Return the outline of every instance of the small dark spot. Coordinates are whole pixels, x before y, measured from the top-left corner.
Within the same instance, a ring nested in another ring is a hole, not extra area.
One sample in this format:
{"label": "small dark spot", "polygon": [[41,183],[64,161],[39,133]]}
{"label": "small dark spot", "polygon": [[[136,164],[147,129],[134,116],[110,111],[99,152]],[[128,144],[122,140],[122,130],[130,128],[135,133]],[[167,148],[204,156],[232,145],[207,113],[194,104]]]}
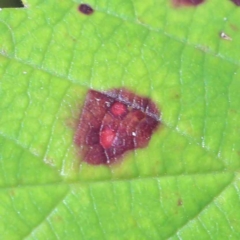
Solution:
{"label": "small dark spot", "polygon": [[173,95],[173,99],[175,99],[179,100],[180,98],[180,94],[178,93],[174,93]]}
{"label": "small dark spot", "polygon": [[175,7],[188,6],[196,6],[201,4],[206,0],[172,0],[173,4]]}
{"label": "small dark spot", "polygon": [[159,119],[160,115],[159,111],[155,104],[148,98],[139,96],[125,89],[114,89],[106,92],[100,92],[92,90],[88,91],[82,112],[79,118],[76,131],[74,138],[74,142],[77,147],[83,161],[93,165],[106,164],[110,164],[119,159],[127,151],[139,148],[143,148],[147,146],[154,131],[156,130],[160,123]]}
{"label": "small dark spot", "polygon": [[178,206],[182,206],[183,204],[181,197],[180,199],[179,197],[177,204]]}
{"label": "small dark spot", "polygon": [[240,0],[231,0],[236,6],[240,6]]}
{"label": "small dark spot", "polygon": [[86,15],[91,15],[93,12],[93,8],[87,4],[80,4],[78,8],[78,10],[82,13]]}

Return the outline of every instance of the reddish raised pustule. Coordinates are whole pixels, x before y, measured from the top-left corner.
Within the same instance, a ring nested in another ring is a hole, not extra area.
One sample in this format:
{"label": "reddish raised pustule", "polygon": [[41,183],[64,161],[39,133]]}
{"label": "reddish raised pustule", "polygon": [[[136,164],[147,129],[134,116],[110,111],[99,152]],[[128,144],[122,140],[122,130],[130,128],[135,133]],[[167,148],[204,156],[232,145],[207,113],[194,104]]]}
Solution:
{"label": "reddish raised pustule", "polygon": [[110,112],[114,115],[113,116],[117,117],[121,117],[120,118],[125,116],[128,112],[128,108],[127,107],[124,103],[118,102],[114,102],[110,108]]}
{"label": "reddish raised pustule", "polygon": [[78,124],[74,138],[74,142],[83,160],[88,163],[96,165],[103,164],[109,165],[117,161],[128,151],[147,146],[154,131],[156,130],[160,123],[160,113],[155,103],[148,98],[137,95],[125,89],[114,89],[106,92],[101,92],[93,90],[88,91],[82,111],[79,119]]}
{"label": "reddish raised pustule", "polygon": [[113,144],[114,139],[116,136],[116,135],[115,131],[109,128],[105,129],[104,129],[100,131],[100,138],[99,142],[101,146],[105,149],[106,149],[110,148]]}

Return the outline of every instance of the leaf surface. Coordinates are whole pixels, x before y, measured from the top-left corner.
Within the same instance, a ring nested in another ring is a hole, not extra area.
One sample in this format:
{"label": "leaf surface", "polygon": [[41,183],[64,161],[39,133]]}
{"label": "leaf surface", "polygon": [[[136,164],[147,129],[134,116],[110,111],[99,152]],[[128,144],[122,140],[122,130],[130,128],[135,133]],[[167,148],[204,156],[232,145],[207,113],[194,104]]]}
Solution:
{"label": "leaf surface", "polygon": [[[230,1],[220,2],[216,0],[207,1],[197,7],[175,7],[168,1],[89,0],[88,4],[95,10],[92,15],[84,15],[78,11],[79,1],[51,1],[29,0],[23,2],[26,8],[16,9],[3,9],[0,13],[0,30],[1,34],[0,53],[0,174],[1,197],[0,212],[1,219],[0,234],[2,239],[229,239],[239,239],[240,234],[239,221],[240,208],[239,199],[239,152],[240,107],[239,94],[239,44],[240,40],[238,18],[240,10]],[[148,147],[127,154],[122,162],[113,166],[91,166],[81,162],[73,143],[74,127],[81,110],[88,89],[104,90],[123,86],[141,95],[151,97],[161,110],[161,127],[153,136]],[[220,32],[227,34],[232,40],[220,38]]]}

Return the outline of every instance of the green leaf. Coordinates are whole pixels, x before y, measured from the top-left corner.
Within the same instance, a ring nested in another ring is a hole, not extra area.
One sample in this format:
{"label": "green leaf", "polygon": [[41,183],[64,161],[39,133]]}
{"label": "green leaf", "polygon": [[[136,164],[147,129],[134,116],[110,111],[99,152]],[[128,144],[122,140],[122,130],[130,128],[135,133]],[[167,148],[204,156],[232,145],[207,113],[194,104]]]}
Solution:
{"label": "green leaf", "polygon": [[[240,146],[239,131],[240,127],[239,74],[239,9],[230,1],[210,0],[197,7],[184,7],[174,8],[169,1],[90,0],[86,2],[94,9],[93,15],[84,15],[78,11],[79,1],[51,1],[29,0],[23,2],[26,8],[12,9],[3,9],[0,13],[0,174],[1,197],[0,212],[1,220],[0,231],[1,239],[235,239],[239,239],[240,191],[239,160]],[[91,166],[82,162],[73,143],[74,128],[88,89],[105,90],[115,87],[125,87],[139,94],[151,97],[161,109],[161,127],[153,136],[148,147],[126,155],[121,163],[110,167],[102,166]],[[232,40],[220,38],[220,32],[227,34]]]}

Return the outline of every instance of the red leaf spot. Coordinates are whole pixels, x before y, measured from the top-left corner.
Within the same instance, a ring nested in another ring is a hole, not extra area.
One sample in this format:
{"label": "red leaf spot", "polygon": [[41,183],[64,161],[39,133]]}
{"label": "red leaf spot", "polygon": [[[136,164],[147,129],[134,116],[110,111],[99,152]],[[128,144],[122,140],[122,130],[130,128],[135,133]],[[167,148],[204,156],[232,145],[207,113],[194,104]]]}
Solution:
{"label": "red leaf spot", "polygon": [[83,160],[88,163],[96,165],[103,164],[111,164],[118,160],[126,152],[133,149],[147,147],[153,133],[157,128],[160,123],[159,119],[160,115],[159,111],[155,103],[148,98],[139,96],[125,89],[114,89],[107,92],[101,92],[90,90],[87,95],[81,115],[80,115],[78,124],[74,138],[74,142],[77,146]]}
{"label": "red leaf spot", "polygon": [[203,0],[173,0],[173,4],[175,7],[186,6],[196,6],[203,3],[205,1]]}
{"label": "red leaf spot", "polygon": [[231,0],[236,6],[240,6],[240,0]]}

